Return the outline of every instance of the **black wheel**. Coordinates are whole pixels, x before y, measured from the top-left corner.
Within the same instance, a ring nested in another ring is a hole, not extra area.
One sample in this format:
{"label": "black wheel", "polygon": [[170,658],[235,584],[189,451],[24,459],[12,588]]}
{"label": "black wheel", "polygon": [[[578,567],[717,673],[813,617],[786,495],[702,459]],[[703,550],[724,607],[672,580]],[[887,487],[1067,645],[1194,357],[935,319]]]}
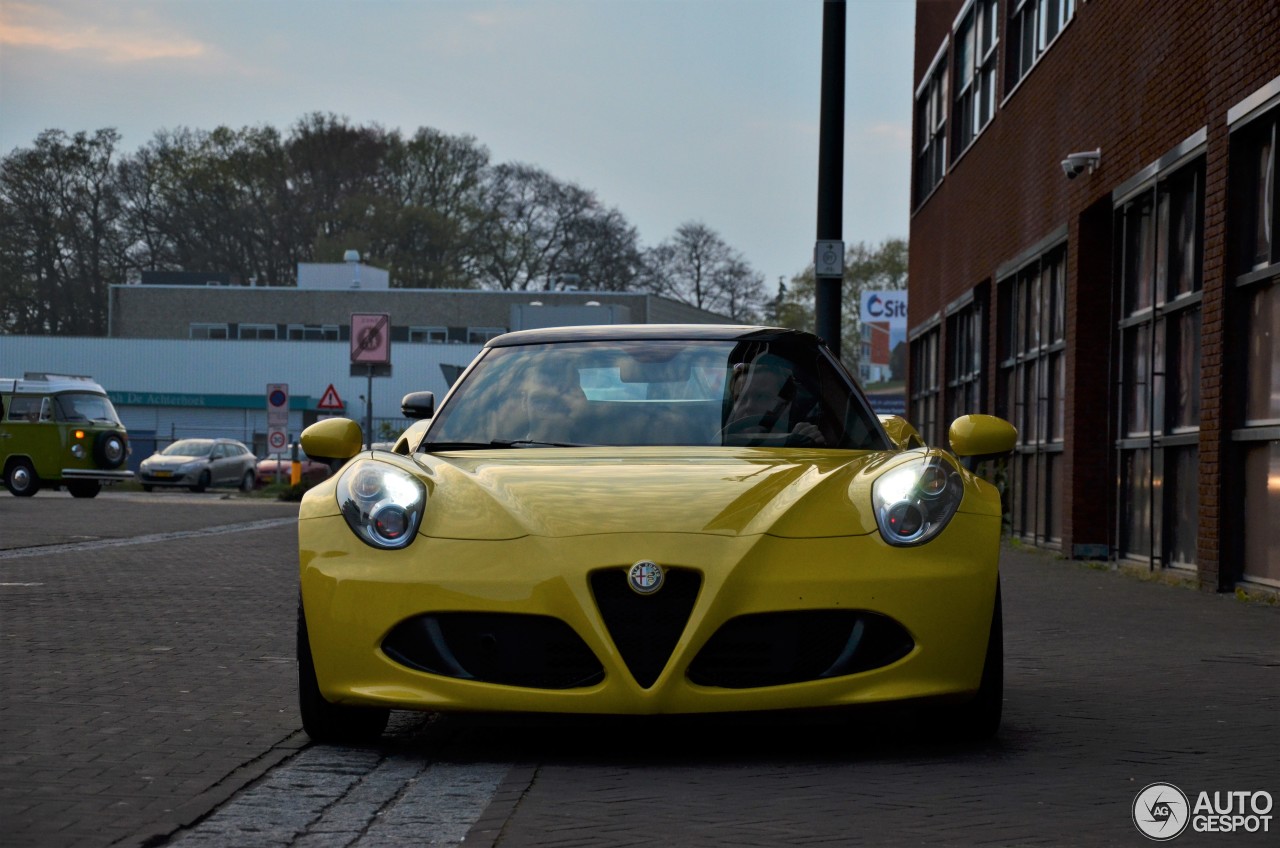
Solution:
{"label": "black wheel", "polygon": [[1003,641],[1002,608],[1000,590],[998,585],[988,643],[979,690],[971,700],[959,707],[957,712],[952,713],[947,723],[953,737],[963,741],[979,741],[994,737],[999,729],[1002,715],[1003,695]]}
{"label": "black wheel", "polygon": [[101,490],[101,482],[94,480],[75,480],[66,482],[67,489],[74,498],[94,498]]}
{"label": "black wheel", "polygon": [[241,492],[249,493],[254,489],[256,479],[255,474],[252,470],[247,470],[241,479],[239,488]]}
{"label": "black wheel", "polygon": [[107,431],[99,434],[94,445],[94,458],[100,466],[107,469],[113,469],[122,465],[127,457],[127,443],[123,434],[116,432]]}
{"label": "black wheel", "polygon": [[150,484],[142,484],[142,488],[144,492],[151,492],[156,488]]}
{"label": "black wheel", "polygon": [[10,461],[6,469],[4,479],[5,486],[14,495],[20,497],[29,497],[35,494],[40,488],[41,482],[30,461],[24,458],[17,458]]}
{"label": "black wheel", "polygon": [[379,737],[387,725],[390,711],[386,709],[344,706],[331,703],[324,698],[318,687],[304,614],[300,602],[297,623],[297,652],[300,712],[304,729],[314,742],[336,744],[357,744],[371,742]]}
{"label": "black wheel", "polygon": [[190,487],[190,491],[197,493],[203,492],[209,487],[211,480],[211,476],[209,470],[203,470],[200,474],[196,483]]}

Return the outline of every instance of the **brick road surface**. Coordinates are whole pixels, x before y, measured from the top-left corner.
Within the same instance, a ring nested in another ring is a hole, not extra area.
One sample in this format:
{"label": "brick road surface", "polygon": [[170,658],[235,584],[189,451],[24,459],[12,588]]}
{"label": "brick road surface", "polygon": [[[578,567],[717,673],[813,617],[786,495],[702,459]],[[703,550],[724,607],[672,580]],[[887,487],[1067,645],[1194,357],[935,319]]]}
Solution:
{"label": "brick road surface", "polygon": [[[1173,782],[1194,800],[1199,791],[1265,790],[1280,800],[1280,607],[1240,601],[1059,559],[1046,553],[1005,547],[1002,569],[1006,641],[1006,718],[996,743],[960,747],[921,739],[912,719],[865,724],[817,716],[801,722],[724,718],[683,726],[658,723],[639,738],[624,738],[613,725],[597,733],[578,727],[530,738],[526,729],[513,724],[491,733],[470,753],[501,752],[521,760],[465,844],[509,848],[590,845],[1008,845],[1148,845],[1131,821],[1131,805],[1139,790],[1152,782]],[[1184,832],[1177,845],[1280,844],[1280,810],[1276,808],[1267,835]],[[678,747],[662,743],[663,734],[688,736]]]}
{"label": "brick road surface", "polygon": [[[195,819],[304,743],[295,713],[293,645],[296,602],[296,504],[206,494],[198,497],[175,493],[76,500],[62,493],[43,492],[28,501],[0,494],[0,664],[0,844],[20,846],[92,846],[141,840]],[[239,533],[160,539],[149,544],[83,549],[93,539],[122,539],[229,525],[252,525],[275,519],[274,526]],[[71,546],[32,556],[12,556],[35,544]]]}
{"label": "brick road surface", "polygon": [[[293,528],[288,523],[229,534],[164,538],[133,546],[75,549],[0,559],[0,841],[7,845],[141,845],[196,821],[235,794],[233,802],[176,839],[204,845],[370,845],[400,843],[392,824],[425,820],[413,806],[436,803],[414,783],[450,764],[511,766],[464,842],[508,848],[578,845],[1147,845],[1130,821],[1133,798],[1148,782],[1169,781],[1188,793],[1259,789],[1280,797],[1280,609],[1067,562],[1040,552],[1006,548],[1003,563],[1007,683],[1004,728],[992,745],[957,746],[922,738],[911,717],[813,715],[610,721],[563,717],[452,716],[433,721],[398,719],[399,733],[367,750],[308,748],[351,776],[314,815],[290,808],[260,815],[252,835],[207,829],[227,810],[288,781],[289,757],[305,745],[295,717],[292,645],[296,596]],[[101,509],[119,538],[256,522],[291,515],[291,506],[216,498],[197,501],[79,502],[42,494],[26,504],[0,498],[0,540],[14,528],[49,527],[55,544],[97,534],[88,512]],[[1183,833],[1176,845],[1275,844],[1276,820],[1267,836]]]}

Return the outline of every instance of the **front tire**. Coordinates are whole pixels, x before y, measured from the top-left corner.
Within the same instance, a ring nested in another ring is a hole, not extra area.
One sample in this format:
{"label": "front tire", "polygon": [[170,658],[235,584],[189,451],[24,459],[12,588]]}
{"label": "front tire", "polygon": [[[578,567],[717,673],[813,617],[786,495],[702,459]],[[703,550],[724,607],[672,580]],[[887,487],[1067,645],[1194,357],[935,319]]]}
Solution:
{"label": "front tire", "polygon": [[958,708],[958,712],[953,714],[949,723],[952,737],[962,741],[982,741],[995,737],[1001,724],[1003,699],[1003,634],[1001,592],[998,583],[990,632],[979,689],[973,698]]}
{"label": "front tire", "polygon": [[299,708],[304,729],[314,742],[332,744],[359,744],[371,742],[382,734],[389,719],[389,709],[344,706],[327,702],[318,687],[305,618],[301,603],[299,603],[297,623],[297,651],[299,690]]}
{"label": "front tire", "polygon": [[6,487],[14,496],[23,497],[33,496],[40,489],[41,481],[30,461],[24,458],[19,458],[10,462],[5,472],[4,481]]}
{"label": "front tire", "polygon": [[71,495],[76,498],[94,498],[101,490],[101,482],[94,480],[78,480],[66,482],[67,488]]}
{"label": "front tire", "polygon": [[203,470],[200,474],[195,484],[190,487],[190,491],[197,493],[202,493],[208,488],[211,482],[211,476],[209,470]]}

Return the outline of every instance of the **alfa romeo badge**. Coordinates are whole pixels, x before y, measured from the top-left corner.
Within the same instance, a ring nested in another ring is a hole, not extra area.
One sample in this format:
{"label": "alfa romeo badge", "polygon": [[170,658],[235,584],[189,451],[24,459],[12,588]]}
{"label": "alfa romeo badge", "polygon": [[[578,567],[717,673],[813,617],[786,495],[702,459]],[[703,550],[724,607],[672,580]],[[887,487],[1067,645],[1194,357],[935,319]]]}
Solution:
{"label": "alfa romeo badge", "polygon": [[631,589],[640,595],[649,595],[655,593],[662,587],[665,576],[663,568],[655,562],[643,560],[632,565],[628,572],[628,583]]}

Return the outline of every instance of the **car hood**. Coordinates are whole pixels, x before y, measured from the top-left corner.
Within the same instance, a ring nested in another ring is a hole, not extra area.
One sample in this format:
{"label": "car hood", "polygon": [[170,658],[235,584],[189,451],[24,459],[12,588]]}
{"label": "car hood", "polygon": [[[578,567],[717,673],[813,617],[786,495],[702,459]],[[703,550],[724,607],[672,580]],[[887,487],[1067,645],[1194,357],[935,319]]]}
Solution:
{"label": "car hood", "polygon": [[735,536],[764,534],[801,538],[868,534],[877,531],[870,498],[871,480],[901,456],[885,452],[671,449],[654,450],[547,449],[420,455],[414,458],[427,477],[430,494],[420,533],[438,538],[501,539],[530,535],[560,537],[608,533],[690,533]]}
{"label": "car hood", "polygon": [[202,461],[209,461],[209,456],[162,455],[156,454],[143,461],[147,464],[174,467],[193,462]]}

